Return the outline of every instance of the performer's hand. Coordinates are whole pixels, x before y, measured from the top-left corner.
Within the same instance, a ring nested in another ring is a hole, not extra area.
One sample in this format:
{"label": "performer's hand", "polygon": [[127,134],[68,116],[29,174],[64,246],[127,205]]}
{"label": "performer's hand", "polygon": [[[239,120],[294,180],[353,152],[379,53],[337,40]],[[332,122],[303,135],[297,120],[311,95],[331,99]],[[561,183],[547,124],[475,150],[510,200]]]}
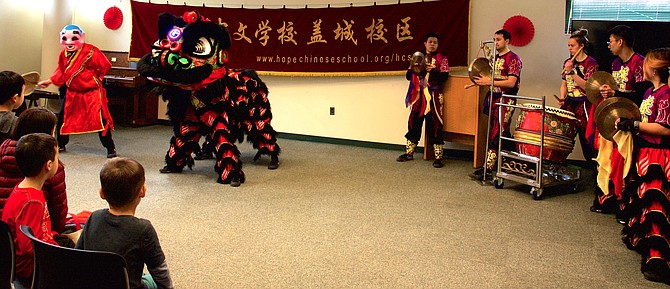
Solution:
{"label": "performer's hand", "polygon": [[559,107],[562,107],[564,104],[566,99],[564,98],[558,98],[557,101],[558,99],[558,103]]}
{"label": "performer's hand", "polygon": [[435,68],[435,65],[434,64],[430,64],[426,66],[426,68],[427,72],[429,72]]}
{"label": "performer's hand", "polygon": [[624,131],[629,131],[634,133],[638,130],[639,122],[636,126],[636,121],[630,119],[624,118],[619,118],[615,123],[615,125],[616,129]]}
{"label": "performer's hand", "polygon": [[614,96],[615,92],[614,91],[609,85],[605,84],[600,87],[600,93],[603,98],[607,98],[613,96]]}
{"label": "performer's hand", "polygon": [[480,76],[478,77],[474,77],[475,82],[477,85],[484,86],[489,86],[491,83],[491,81],[489,77],[485,77],[480,74]]}
{"label": "performer's hand", "polygon": [[40,88],[45,88],[49,86],[53,82],[49,79],[42,81],[37,84]]}
{"label": "performer's hand", "polygon": [[573,62],[574,61],[569,60],[564,64],[564,68],[563,71],[567,72],[565,73],[572,71],[574,69]]}

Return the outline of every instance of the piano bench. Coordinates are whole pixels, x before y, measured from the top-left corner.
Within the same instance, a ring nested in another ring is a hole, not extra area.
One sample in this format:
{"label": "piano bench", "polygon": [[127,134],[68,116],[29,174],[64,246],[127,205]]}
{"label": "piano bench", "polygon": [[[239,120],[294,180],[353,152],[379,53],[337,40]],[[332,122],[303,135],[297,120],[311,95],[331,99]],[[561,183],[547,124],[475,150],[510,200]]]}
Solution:
{"label": "piano bench", "polygon": [[29,108],[35,106],[39,106],[38,104],[38,100],[41,99],[60,99],[59,93],[55,93],[43,90],[35,90],[32,94],[24,96],[24,100],[29,100],[28,107]]}

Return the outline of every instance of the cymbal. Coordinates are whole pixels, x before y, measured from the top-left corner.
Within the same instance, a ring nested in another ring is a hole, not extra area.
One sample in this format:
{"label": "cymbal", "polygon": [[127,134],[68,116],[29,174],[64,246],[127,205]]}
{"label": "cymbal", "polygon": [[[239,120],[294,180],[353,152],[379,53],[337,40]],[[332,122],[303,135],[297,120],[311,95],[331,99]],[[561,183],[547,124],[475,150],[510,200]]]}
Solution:
{"label": "cymbal", "polygon": [[410,64],[411,69],[414,74],[419,75],[424,71],[425,71],[427,65],[426,63],[425,56],[422,52],[418,51],[413,54],[411,59]]}
{"label": "cymbal", "polygon": [[641,114],[637,105],[632,101],[626,98],[620,97],[611,97],[604,100],[596,109],[594,117],[596,118],[596,125],[601,135],[606,139],[613,141],[613,136],[619,131],[615,127],[615,122],[620,118],[624,118],[641,121]]}
{"label": "cymbal", "polygon": [[21,75],[24,80],[25,84],[24,95],[25,96],[29,95],[33,93],[37,84],[38,83],[40,78],[40,74],[37,72],[33,71]]}
{"label": "cymbal", "polygon": [[488,59],[483,57],[479,57],[474,59],[471,63],[468,68],[468,74],[471,81],[475,84],[475,77],[487,76],[490,77],[492,73],[492,68],[490,63]]}
{"label": "cymbal", "polygon": [[604,71],[598,71],[592,74],[586,82],[586,86],[585,89],[588,100],[593,104],[597,104],[603,98],[600,94],[600,87],[606,84],[610,86],[611,88],[616,90],[618,86],[614,78],[611,74]]}

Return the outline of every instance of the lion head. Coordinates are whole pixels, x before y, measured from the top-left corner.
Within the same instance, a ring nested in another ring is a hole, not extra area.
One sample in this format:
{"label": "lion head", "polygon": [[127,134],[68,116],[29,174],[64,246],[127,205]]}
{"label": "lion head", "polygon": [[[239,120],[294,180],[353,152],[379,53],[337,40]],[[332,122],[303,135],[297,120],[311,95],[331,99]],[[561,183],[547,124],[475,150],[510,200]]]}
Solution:
{"label": "lion head", "polygon": [[159,15],[158,30],[158,40],[152,44],[152,52],[144,56],[138,63],[138,72],[153,81],[162,84],[180,87],[186,89],[196,89],[223,77],[226,72],[225,66],[229,58],[228,50],[231,44],[230,37],[227,29],[222,25],[213,22],[202,16],[196,11],[189,11],[180,18],[166,12]]}

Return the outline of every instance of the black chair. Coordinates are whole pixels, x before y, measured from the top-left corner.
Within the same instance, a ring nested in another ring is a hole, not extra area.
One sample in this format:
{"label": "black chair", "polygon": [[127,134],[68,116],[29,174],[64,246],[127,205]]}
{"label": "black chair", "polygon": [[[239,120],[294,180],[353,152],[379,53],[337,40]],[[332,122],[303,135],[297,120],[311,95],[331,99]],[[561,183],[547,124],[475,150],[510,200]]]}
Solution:
{"label": "black chair", "polygon": [[33,289],[116,289],[129,288],[127,266],[124,258],[120,255],[115,253],[74,249],[49,244],[38,239],[34,236],[30,227],[21,224],[20,231],[31,239],[34,251],[35,261],[35,268],[33,280]]}
{"label": "black chair", "polygon": [[15,266],[15,251],[13,238],[8,224],[0,220],[0,289],[10,289],[14,278]]}

